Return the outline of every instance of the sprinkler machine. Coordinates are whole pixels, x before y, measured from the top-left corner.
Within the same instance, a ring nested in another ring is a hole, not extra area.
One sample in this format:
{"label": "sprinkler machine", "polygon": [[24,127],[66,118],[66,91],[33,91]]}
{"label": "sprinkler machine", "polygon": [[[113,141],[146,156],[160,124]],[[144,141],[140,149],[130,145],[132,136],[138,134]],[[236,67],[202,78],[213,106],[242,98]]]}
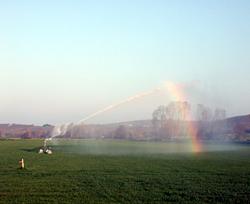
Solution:
{"label": "sprinkler machine", "polygon": [[52,154],[52,149],[51,151],[50,147],[47,146],[47,143],[48,139],[46,139],[45,138],[43,147],[40,148],[38,152],[40,154],[44,153],[45,154]]}

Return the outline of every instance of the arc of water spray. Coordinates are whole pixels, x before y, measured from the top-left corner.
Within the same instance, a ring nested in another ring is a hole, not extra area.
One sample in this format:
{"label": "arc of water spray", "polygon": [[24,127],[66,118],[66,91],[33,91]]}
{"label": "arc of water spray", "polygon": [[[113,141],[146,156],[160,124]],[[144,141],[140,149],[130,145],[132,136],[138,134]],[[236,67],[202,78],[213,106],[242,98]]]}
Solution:
{"label": "arc of water spray", "polygon": [[[153,94],[162,89],[162,87],[157,87],[159,88],[152,89],[152,90],[140,93],[125,99],[117,103],[115,103],[106,107],[91,114],[77,122],[76,125],[80,125],[84,123],[84,122],[93,118],[105,112],[113,109],[130,102]],[[47,143],[47,141],[49,141],[56,137],[57,137],[66,133],[68,129],[74,126],[74,124],[72,123],[68,123],[64,124],[55,126],[52,132],[52,134],[50,138],[46,138],[44,141],[44,147],[46,147]]]}
{"label": "arc of water spray", "polygon": [[98,111],[91,114],[77,122],[78,125],[83,123],[84,122],[97,116],[98,115],[110,110],[111,110],[125,104],[135,100],[152,94],[160,90],[162,88],[155,88],[155,89],[145,92],[137,94],[133,96],[119,102],[108,106]]}

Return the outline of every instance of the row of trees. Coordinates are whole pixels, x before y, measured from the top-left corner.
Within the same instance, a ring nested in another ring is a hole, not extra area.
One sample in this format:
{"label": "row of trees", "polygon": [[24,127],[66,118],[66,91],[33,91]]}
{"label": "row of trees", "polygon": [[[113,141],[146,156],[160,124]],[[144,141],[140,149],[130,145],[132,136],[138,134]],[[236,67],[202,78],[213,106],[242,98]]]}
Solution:
{"label": "row of trees", "polygon": [[189,115],[191,108],[190,104],[187,101],[183,102],[177,101],[179,102],[174,102],[168,103],[170,104],[166,106],[162,105],[160,106],[153,112],[152,117],[153,117],[152,120],[153,126],[157,127],[162,127],[165,125],[166,121],[174,120],[175,121],[182,121],[186,120]]}
{"label": "row of trees", "polygon": [[[191,106],[189,102],[185,101],[184,102],[180,101],[175,101],[177,102],[171,102],[166,106],[163,105],[159,106],[156,110],[155,109],[152,115],[152,121],[154,125],[160,121],[164,122],[168,120],[181,121],[190,120],[192,119],[191,115]],[[196,110],[196,120],[199,121],[224,120],[226,117],[226,110],[224,109],[216,108],[213,113],[212,109],[202,104],[198,104]]]}
{"label": "row of trees", "polygon": [[[170,102],[167,106],[161,105],[155,110],[152,115],[152,122],[154,133],[158,138],[162,138],[185,137],[189,133],[190,123],[192,123],[192,127],[195,128],[195,132],[196,132],[202,136],[204,134],[208,135],[218,122],[219,121],[223,121],[226,117],[226,111],[223,109],[216,108],[213,113],[212,109],[202,104],[198,104],[195,111],[192,111],[190,103],[186,101],[178,101],[174,102]],[[218,128],[216,126],[216,131]]]}
{"label": "row of trees", "polygon": [[216,108],[213,113],[212,108],[207,107],[202,104],[198,104],[197,107],[196,119],[199,121],[210,121],[214,120],[212,121],[224,120],[226,117],[226,110],[224,109]]}
{"label": "row of trees", "polygon": [[0,129],[0,138],[20,138],[24,139],[37,138],[45,138],[50,136],[50,132],[52,131],[52,127],[46,128],[41,127],[37,127],[31,128],[33,127],[27,128],[14,128],[8,127],[10,128]]}

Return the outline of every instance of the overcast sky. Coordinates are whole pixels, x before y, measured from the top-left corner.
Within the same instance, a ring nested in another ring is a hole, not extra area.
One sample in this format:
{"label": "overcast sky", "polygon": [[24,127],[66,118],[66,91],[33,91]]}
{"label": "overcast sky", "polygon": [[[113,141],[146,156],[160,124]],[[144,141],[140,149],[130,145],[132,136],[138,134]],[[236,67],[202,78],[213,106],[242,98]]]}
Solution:
{"label": "overcast sky", "polygon": [[[78,1],[48,0],[38,1],[16,0],[0,1],[0,123],[32,123],[37,124],[50,123],[54,124],[70,121],[75,122],[99,109],[142,91],[147,91],[159,86],[165,81],[172,81],[178,83],[191,83],[196,80],[198,85],[190,90],[185,90],[193,103],[204,103],[213,107],[225,107],[229,115],[234,115],[250,113],[250,1],[236,0],[211,0],[207,1],[175,0],[102,0]],[[157,93],[95,118],[91,122],[110,122],[149,118],[153,110],[157,105],[166,104],[173,98],[166,93]]]}

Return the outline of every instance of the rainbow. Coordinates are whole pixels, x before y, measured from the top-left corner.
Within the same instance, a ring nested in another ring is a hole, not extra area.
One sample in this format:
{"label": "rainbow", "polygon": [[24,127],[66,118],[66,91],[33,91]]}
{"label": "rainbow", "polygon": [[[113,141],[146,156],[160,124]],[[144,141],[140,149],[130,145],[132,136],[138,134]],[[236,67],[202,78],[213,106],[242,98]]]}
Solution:
{"label": "rainbow", "polygon": [[[194,126],[194,122],[192,122],[192,117],[190,113],[188,113],[186,117],[188,122],[187,123],[187,133],[191,140],[192,146],[192,151],[195,153],[201,152],[202,148],[200,141],[198,140],[197,133],[197,128]],[[185,85],[183,84],[179,84],[171,82],[166,82],[166,87],[168,92],[173,98],[173,100],[178,101],[187,101],[187,98],[184,91]]]}

